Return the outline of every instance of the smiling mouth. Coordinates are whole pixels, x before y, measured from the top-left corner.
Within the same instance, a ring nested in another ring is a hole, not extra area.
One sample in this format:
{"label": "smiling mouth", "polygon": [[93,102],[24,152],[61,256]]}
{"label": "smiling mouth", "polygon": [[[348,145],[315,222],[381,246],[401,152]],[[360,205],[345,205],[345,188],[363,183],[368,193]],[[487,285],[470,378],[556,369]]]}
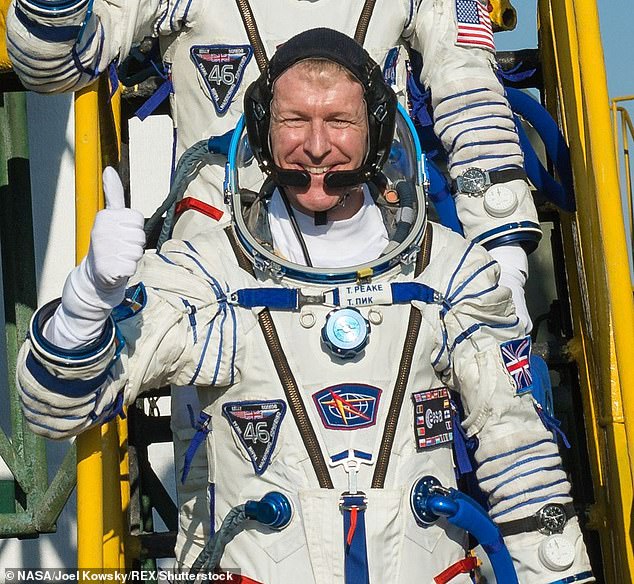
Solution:
{"label": "smiling mouth", "polygon": [[303,169],[312,175],[319,175],[324,174],[329,171],[332,167],[333,166],[326,166],[314,167],[303,165]]}

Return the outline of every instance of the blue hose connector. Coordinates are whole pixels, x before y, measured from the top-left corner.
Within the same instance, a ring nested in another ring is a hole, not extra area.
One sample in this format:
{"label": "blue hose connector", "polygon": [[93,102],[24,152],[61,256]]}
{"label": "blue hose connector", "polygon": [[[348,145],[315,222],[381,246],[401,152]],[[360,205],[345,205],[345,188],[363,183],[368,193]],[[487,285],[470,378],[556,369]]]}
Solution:
{"label": "blue hose connector", "polygon": [[473,499],[463,493],[452,488],[444,488],[438,479],[432,476],[424,476],[415,483],[411,491],[410,500],[412,510],[418,523],[424,526],[432,524],[442,517],[446,518],[448,522],[472,534],[487,554],[491,563],[497,581],[506,584],[518,584],[517,576],[509,553],[504,544],[500,531],[484,509]]}
{"label": "blue hose connector", "polygon": [[293,511],[291,503],[287,496],[279,492],[272,491],[266,494],[259,501],[249,500],[245,504],[245,513],[248,518],[255,520],[262,524],[278,530],[284,529],[290,522],[292,517]]}

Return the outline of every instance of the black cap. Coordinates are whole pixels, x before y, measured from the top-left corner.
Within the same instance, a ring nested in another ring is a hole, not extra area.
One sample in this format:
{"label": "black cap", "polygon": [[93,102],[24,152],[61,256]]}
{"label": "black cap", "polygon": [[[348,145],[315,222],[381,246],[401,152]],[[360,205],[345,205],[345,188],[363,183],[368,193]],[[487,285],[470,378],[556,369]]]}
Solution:
{"label": "black cap", "polygon": [[308,59],[317,59],[322,58],[339,64],[349,71],[363,84],[369,76],[372,69],[378,66],[363,47],[346,35],[336,30],[325,28],[316,28],[308,30],[293,37],[278,48],[268,65],[268,80],[271,84],[285,71],[298,62]]}

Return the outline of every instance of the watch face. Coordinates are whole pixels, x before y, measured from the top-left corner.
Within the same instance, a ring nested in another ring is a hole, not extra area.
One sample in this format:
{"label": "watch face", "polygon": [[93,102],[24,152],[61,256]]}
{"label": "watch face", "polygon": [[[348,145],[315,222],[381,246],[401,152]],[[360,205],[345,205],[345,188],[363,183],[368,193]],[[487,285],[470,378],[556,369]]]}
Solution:
{"label": "watch face", "polygon": [[540,532],[548,534],[559,533],[563,532],[567,519],[566,513],[564,507],[559,504],[550,504],[543,507],[537,514]]}
{"label": "watch face", "polygon": [[485,172],[477,168],[469,168],[461,175],[461,191],[465,193],[474,194],[480,193],[486,188],[486,176]]}

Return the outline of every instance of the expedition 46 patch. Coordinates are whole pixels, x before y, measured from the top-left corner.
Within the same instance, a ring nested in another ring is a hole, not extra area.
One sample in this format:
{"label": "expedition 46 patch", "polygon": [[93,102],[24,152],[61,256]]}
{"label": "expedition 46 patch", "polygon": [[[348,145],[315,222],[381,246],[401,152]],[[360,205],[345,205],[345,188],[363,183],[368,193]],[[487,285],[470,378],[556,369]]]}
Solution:
{"label": "expedition 46 patch", "polygon": [[255,471],[257,475],[263,474],[267,467],[274,451],[281,424],[286,411],[286,404],[280,400],[256,401],[232,402],[223,404],[222,409],[223,414],[227,419],[239,440],[245,448],[252,462]]}
{"label": "expedition 46 patch", "polygon": [[447,388],[437,388],[411,394],[414,404],[414,430],[418,450],[444,443],[453,441],[453,425],[451,404]]}
{"label": "expedition 46 patch", "polygon": [[190,54],[195,65],[202,77],[209,92],[211,99],[218,114],[226,112],[240,85],[246,67],[251,58],[253,51],[250,45],[196,45],[191,47]]}

